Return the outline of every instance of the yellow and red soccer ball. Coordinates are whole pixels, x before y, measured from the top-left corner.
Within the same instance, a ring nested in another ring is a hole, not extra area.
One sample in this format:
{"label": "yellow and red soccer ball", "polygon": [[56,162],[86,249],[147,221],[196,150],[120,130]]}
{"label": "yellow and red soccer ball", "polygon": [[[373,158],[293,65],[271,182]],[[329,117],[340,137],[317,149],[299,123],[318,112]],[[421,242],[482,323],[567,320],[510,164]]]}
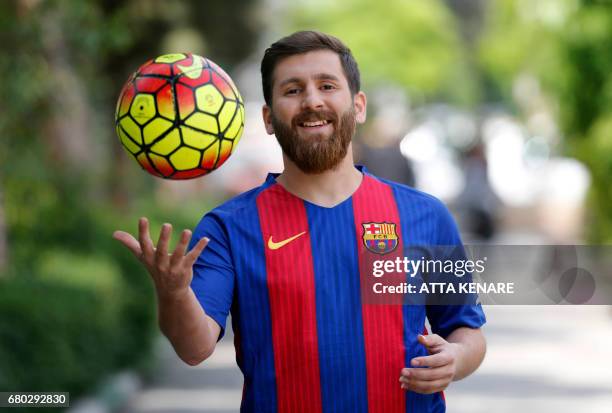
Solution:
{"label": "yellow and red soccer ball", "polygon": [[144,169],[155,176],[171,179],[189,179],[204,175],[220,167],[229,157],[237,145],[244,127],[244,105],[240,94],[232,80],[222,69],[209,59],[190,53],[164,55],[148,61],[132,74],[122,89],[117,103],[115,116],[117,133],[122,144]]}

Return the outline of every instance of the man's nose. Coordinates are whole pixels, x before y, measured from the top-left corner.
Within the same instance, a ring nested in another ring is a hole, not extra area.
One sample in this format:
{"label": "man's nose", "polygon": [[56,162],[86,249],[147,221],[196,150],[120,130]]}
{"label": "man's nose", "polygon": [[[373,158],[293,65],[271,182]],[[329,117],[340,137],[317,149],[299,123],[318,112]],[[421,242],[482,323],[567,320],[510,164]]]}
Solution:
{"label": "man's nose", "polygon": [[323,100],[318,89],[315,87],[308,87],[304,92],[302,103],[302,110],[308,109],[313,110],[320,110],[324,105]]}

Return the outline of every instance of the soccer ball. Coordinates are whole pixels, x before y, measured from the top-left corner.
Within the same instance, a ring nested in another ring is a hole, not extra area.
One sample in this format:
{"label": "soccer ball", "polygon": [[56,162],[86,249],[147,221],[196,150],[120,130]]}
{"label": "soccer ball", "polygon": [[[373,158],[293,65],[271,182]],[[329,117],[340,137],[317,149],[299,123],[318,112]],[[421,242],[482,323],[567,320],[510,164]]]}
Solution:
{"label": "soccer ball", "polygon": [[120,93],[115,112],[116,131],[123,146],[147,172],[159,177],[170,179],[188,179],[205,175],[219,167],[227,160],[237,145],[244,128],[244,105],[240,94],[230,77],[218,66],[209,59],[190,53],[178,54],[162,55],[143,64],[128,80]]}

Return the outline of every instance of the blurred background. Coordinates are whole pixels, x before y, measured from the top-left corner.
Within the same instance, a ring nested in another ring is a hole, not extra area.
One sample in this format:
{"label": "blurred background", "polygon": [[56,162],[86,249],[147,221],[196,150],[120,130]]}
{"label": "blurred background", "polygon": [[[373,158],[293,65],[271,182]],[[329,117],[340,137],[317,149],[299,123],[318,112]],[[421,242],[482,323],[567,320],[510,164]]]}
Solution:
{"label": "blurred background", "polygon": [[[273,137],[266,135],[260,115],[263,102],[259,70],[263,50],[273,41],[298,29],[318,29],[340,37],[352,50],[360,66],[363,87],[369,98],[368,120],[355,139],[355,157],[375,174],[405,183],[439,197],[451,208],[466,242],[508,244],[610,244],[612,238],[612,2],[605,0],[307,0],[108,0],[9,0],[0,2],[0,204],[0,391],[71,391],[72,412],[237,412],[242,384],[229,336],[222,341],[212,360],[197,368],[182,366],[156,328],[154,295],[148,277],[136,260],[110,237],[115,228],[135,232],[138,216],[149,216],[156,235],[162,222],[172,222],[175,228],[193,228],[205,212],[229,197],[260,184],[268,171],[282,171],[281,152]],[[612,410],[612,350],[612,327],[609,307],[491,307],[487,307],[489,351],[485,363],[475,376],[451,387],[447,395],[449,412],[512,411],[520,410],[605,412]],[[114,130],[114,106],[123,82],[141,63],[162,53],[190,51],[211,58],[231,75],[246,101],[246,129],[237,150],[220,170],[194,181],[166,181],[148,176],[122,148]]]}

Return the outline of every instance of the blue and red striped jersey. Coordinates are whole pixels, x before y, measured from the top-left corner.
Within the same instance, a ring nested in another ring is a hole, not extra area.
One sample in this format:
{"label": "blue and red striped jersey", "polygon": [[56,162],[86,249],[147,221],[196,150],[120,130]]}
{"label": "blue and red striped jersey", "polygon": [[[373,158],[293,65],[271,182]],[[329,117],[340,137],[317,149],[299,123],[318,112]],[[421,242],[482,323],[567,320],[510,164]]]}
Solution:
{"label": "blue and red striped jersey", "polygon": [[401,369],[410,365],[410,359],[428,354],[416,337],[424,332],[426,317],[434,333],[445,337],[460,326],[479,328],[486,320],[480,305],[445,306],[378,304],[366,303],[362,295],[367,262],[362,256],[383,256],[387,260],[407,254],[408,245],[462,245],[454,221],[445,206],[436,198],[406,186],[376,178],[360,167],[363,177],[362,183],[351,197],[331,208],[321,207],[292,195],[276,182],[276,175],[270,174],[264,184],[225,203],[206,214],[195,229],[191,247],[202,237],[210,237],[210,242],[194,265],[192,289],[207,314],[219,324],[223,335],[227,316],[231,311],[238,364],[245,378],[241,412],[358,412],[385,413],[446,411],[443,393],[424,395],[402,390],[398,381]]}

